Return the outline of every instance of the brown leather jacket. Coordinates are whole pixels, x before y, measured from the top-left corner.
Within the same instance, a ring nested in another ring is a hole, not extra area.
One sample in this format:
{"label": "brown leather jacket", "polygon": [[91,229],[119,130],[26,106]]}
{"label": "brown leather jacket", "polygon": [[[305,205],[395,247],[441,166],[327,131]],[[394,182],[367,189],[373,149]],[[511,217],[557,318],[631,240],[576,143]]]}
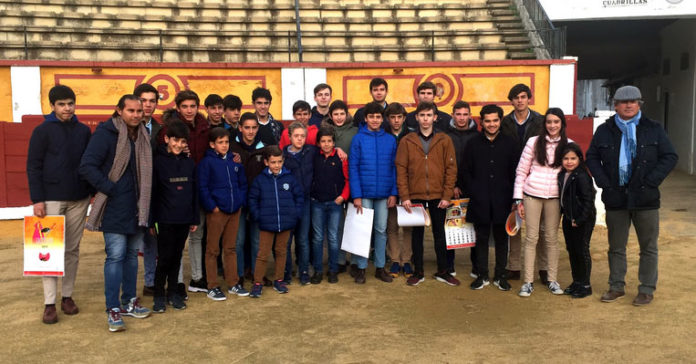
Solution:
{"label": "brown leather jacket", "polygon": [[412,132],[403,138],[399,144],[397,151],[395,162],[397,173],[397,187],[401,201],[414,199],[423,200],[451,200],[457,176],[457,169],[454,146],[449,136],[442,132],[436,132],[430,141],[429,152],[425,154],[418,132]]}

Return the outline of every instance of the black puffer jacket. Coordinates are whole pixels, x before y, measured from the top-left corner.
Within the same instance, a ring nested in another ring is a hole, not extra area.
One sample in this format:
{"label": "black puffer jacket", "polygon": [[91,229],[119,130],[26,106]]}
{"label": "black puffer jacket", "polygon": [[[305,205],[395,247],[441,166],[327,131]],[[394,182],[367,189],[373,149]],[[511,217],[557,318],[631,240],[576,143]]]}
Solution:
{"label": "black puffer jacket", "polygon": [[562,191],[561,202],[563,219],[569,222],[574,222],[578,225],[582,225],[586,222],[594,220],[596,213],[594,202],[595,196],[595,190],[593,184],[592,179],[587,172],[579,167],[570,173],[565,188],[563,187],[566,171],[561,171],[558,176],[559,191]]}
{"label": "black puffer jacket", "polygon": [[660,195],[658,187],[676,165],[678,157],[662,126],[656,122],[642,116],[636,129],[636,157],[633,161],[631,178],[626,186],[619,186],[619,159],[622,133],[615,123],[613,115],[603,124],[598,127],[593,137],[587,153],[587,164],[598,186],[603,189],[602,194],[602,200],[607,210],[637,209],[656,209],[660,207]]}

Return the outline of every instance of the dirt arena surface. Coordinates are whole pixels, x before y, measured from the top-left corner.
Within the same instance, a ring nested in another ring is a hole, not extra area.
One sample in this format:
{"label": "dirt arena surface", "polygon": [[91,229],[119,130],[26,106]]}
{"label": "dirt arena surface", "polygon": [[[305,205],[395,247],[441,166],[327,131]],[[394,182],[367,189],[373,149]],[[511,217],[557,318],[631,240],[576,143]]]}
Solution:
{"label": "dirt arena surface", "polygon": [[[658,363],[695,361],[696,291],[694,268],[696,261],[696,226],[693,215],[696,210],[696,178],[674,172],[663,186],[660,242],[660,279],[653,303],[644,307],[632,307],[631,302],[637,291],[638,250],[635,235],[630,236],[628,253],[627,296],[613,304],[601,303],[598,298],[606,288],[608,274],[606,228],[596,227],[592,242],[594,296],[583,299],[554,296],[538,284],[531,298],[518,298],[519,281],[512,281],[513,291],[503,293],[491,285],[480,291],[469,290],[469,252],[459,252],[457,259],[457,271],[462,282],[461,287],[449,287],[432,279],[434,256],[431,242],[426,248],[427,280],[417,287],[406,286],[403,276],[390,285],[373,279],[374,268],[370,265],[367,285],[355,285],[346,274],[339,275],[339,283],[301,286],[295,280],[286,296],[266,288],[261,299],[230,297],[224,302],[212,302],[201,293],[191,294],[186,311],[171,310],[142,320],[126,317],[126,332],[110,333],[107,328],[103,290],[103,240],[101,234],[86,233],[82,243],[80,264],[74,297],[81,310],[77,316],[65,316],[59,310],[59,322],[54,325],[42,324],[43,298],[40,278],[22,278],[21,221],[0,221],[0,331],[5,339],[0,348],[0,361],[5,363],[192,362],[234,362],[267,363],[304,362],[371,363],[402,362],[430,363],[507,362],[619,362]],[[571,282],[567,253],[561,249],[559,281],[563,287]],[[150,308],[153,300],[150,296],[142,302]],[[138,292],[142,289],[142,261]]]}

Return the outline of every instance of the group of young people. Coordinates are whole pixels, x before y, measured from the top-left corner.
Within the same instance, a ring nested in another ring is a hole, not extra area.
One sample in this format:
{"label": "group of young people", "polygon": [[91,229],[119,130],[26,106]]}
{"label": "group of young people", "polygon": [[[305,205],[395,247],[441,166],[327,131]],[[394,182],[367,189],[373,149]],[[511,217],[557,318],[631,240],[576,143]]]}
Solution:
{"label": "group of young people", "polygon": [[[402,274],[413,287],[425,281],[423,227],[399,228],[397,221],[397,203],[410,212],[413,205],[422,204],[430,213],[437,266],[434,279],[456,287],[455,252],[446,248],[444,222],[451,199],[470,198],[466,219],[474,224],[477,243],[471,250],[471,288],[477,290],[491,284],[488,261],[490,235],[495,243],[494,285],[504,291],[512,289],[508,280],[521,279],[520,297],[532,295],[536,264],[540,279],[550,292],[580,298],[591,295],[589,244],[595,221],[594,188],[580,147],[567,137],[564,111],[550,107],[543,116],[528,108],[533,92],[524,84],[514,85],[508,95],[514,109],[506,116],[499,105],[483,105],[480,114],[480,131],[467,102],[456,101],[451,115],[438,110],[434,102],[438,87],[427,81],[417,87],[418,107],[409,114],[400,103],[387,103],[388,83],[377,77],[368,85],[373,99],[352,116],[345,102],[331,99],[331,86],[319,83],[314,90],[316,106],[298,100],[293,106],[294,121],[286,128],[268,112],[272,101],[270,90],[258,88],[251,93],[254,112],[243,113],[239,96],[208,95],[203,104],[207,117],[200,113],[198,94],[188,89],[175,96],[175,107],[164,112],[161,124],[153,118],[160,95],[151,84],[139,84],[132,94],[122,96],[111,119],[99,125],[93,134],[75,118],[75,94],[68,86],[54,86],[48,94],[52,112],[34,131],[30,140],[27,171],[35,215],[57,214],[66,215],[66,268],[63,280],[61,310],[68,315],[79,311],[71,296],[89,197],[95,195],[86,228],[104,233],[106,257],[104,271],[107,320],[111,332],[126,329],[121,316],[146,317],[153,312],[186,308],[187,292],[203,292],[215,302],[227,299],[217,276],[222,276],[229,295],[260,297],[265,286],[286,294],[295,274],[300,285],[321,284],[326,271],[328,283],[336,283],[340,273],[348,272],[355,283],[365,284],[369,259],[340,250],[346,202],[351,202],[360,214],[364,208],[374,209],[372,252],[376,279],[389,283]],[[599,187],[611,188],[614,174],[630,182],[630,157],[637,145],[634,138],[622,145],[619,165],[599,161],[594,167],[612,171]],[[563,290],[558,282],[558,228],[561,220],[574,281]],[[45,277],[44,323],[56,323],[57,278]],[[152,310],[142,306],[136,292],[138,252],[142,246],[145,271],[143,294],[155,296]],[[508,238],[504,224],[513,210],[526,220],[524,245],[519,235]],[[187,239],[191,271],[188,287],[184,283],[182,258]],[[615,149],[594,142],[589,155],[610,156]],[[656,187],[673,166],[663,161],[664,176],[650,180]],[[275,268],[268,279],[266,266],[273,255]],[[328,250],[328,270],[324,269],[324,240]],[[615,98],[618,106],[632,100]],[[624,276],[616,275],[617,286]]]}

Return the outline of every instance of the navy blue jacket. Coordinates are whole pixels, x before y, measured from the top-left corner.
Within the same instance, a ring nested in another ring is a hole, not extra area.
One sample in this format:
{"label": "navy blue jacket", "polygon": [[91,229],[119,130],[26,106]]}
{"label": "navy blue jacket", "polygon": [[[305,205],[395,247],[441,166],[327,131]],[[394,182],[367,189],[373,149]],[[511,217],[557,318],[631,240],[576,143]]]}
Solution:
{"label": "navy blue jacket", "polygon": [[134,143],[130,141],[131,150],[129,163],[120,179],[112,183],[108,178],[114,159],[118,136],[118,131],[110,119],[98,125],[91,138],[80,163],[79,174],[85,179],[98,191],[108,196],[102,221],[101,230],[108,233],[133,234],[137,232],[138,220],[138,210],[137,205],[138,195],[137,178]]}
{"label": "navy blue jacket", "polygon": [[223,212],[230,214],[235,212],[246,205],[247,185],[246,176],[243,165],[233,162],[231,154],[224,156],[219,155],[212,149],[208,149],[205,156],[198,165],[198,174],[199,190],[201,205],[206,211],[211,212],[217,207]]}
{"label": "navy blue jacket", "polygon": [[351,198],[358,198],[382,199],[391,196],[397,196],[395,160],[397,146],[396,139],[381,129],[377,131],[369,131],[367,126],[363,126],[353,139],[349,156],[349,167]]}
{"label": "navy blue jacket", "polygon": [[516,142],[512,137],[499,133],[492,142],[486,137],[484,132],[480,132],[477,136],[468,141],[464,154],[464,183],[465,189],[469,194],[470,200],[466,220],[473,223],[484,224],[504,224],[511,210],[513,199],[513,192],[517,166],[519,159],[519,148]]}
{"label": "navy blue jacket", "polygon": [[62,122],[56,118],[55,112],[45,116],[45,121],[33,130],[29,144],[26,167],[31,199],[33,203],[48,201],[72,201],[84,199],[90,194],[90,186],[78,173],[81,158],[89,142],[91,134],[90,128],[79,122],[75,116],[68,122]]}
{"label": "navy blue jacket", "polygon": [[320,127],[323,120],[327,115],[323,115],[319,113],[316,106],[314,106],[311,110],[311,116],[307,126],[314,125],[318,127],[319,128]]}
{"label": "navy blue jacket", "polygon": [[284,167],[288,169],[301,184],[305,198],[309,197],[311,190],[314,171],[313,165],[314,161],[314,157],[318,154],[318,147],[311,145],[304,145],[301,151],[295,154],[290,153],[289,150],[290,146],[286,146],[283,151],[284,155]]}
{"label": "navy blue jacket", "polygon": [[156,152],[154,159],[153,166],[151,216],[151,224],[156,223],[198,225],[200,221],[198,209],[195,175],[195,162],[184,153],[177,155],[167,152],[166,146],[160,146]]}
{"label": "navy blue jacket", "polygon": [[587,165],[598,186],[603,189],[602,194],[602,200],[607,210],[634,209],[656,209],[660,207],[660,195],[658,187],[676,165],[678,157],[662,126],[646,117],[642,116],[636,129],[636,156],[632,163],[632,174],[627,186],[619,186],[619,158],[622,133],[616,125],[613,116],[596,129],[587,153]]}
{"label": "navy blue jacket", "polygon": [[335,149],[327,157],[323,152],[315,154],[314,161],[314,175],[311,193],[311,198],[320,202],[334,201],[338,196],[342,196],[344,201],[348,200],[350,192],[349,193],[348,170],[347,161],[342,161],[338,156]]}
{"label": "navy blue jacket", "polygon": [[273,175],[268,168],[264,169],[261,174],[254,179],[250,188],[249,195],[249,212],[252,219],[258,221],[260,230],[266,231],[279,232],[295,228],[298,220],[302,215],[304,200],[304,196],[300,185],[290,172],[284,166],[278,175]]}

